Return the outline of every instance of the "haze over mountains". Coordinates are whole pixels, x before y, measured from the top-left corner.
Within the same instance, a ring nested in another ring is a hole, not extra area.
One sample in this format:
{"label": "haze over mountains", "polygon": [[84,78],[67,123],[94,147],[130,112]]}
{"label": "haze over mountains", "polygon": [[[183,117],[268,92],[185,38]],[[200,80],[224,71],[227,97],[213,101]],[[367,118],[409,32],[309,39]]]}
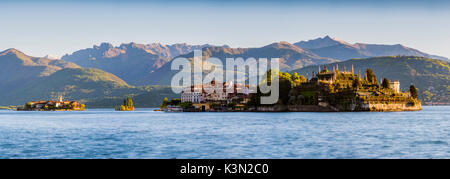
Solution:
{"label": "haze over mountains", "polygon": [[[221,60],[224,66],[226,58],[236,58],[241,57],[245,59],[252,57],[256,59],[261,58],[280,58],[280,69],[283,71],[288,71],[304,67],[309,65],[322,64],[337,62],[337,60],[329,58],[320,57],[308,51],[302,49],[287,42],[278,42],[259,48],[238,48],[220,47],[210,46],[202,49],[202,53],[203,61],[210,57],[215,57]],[[158,84],[169,85],[171,78],[177,71],[171,71],[170,63],[165,65],[159,69],[143,78],[144,81],[140,81],[140,84]],[[194,58],[194,52],[179,56],[189,59]]]}
{"label": "haze over mountains", "polygon": [[[58,95],[63,95],[66,100],[79,100],[88,104],[94,104],[98,106],[102,105],[97,101],[103,101],[108,98],[109,105],[116,105],[121,103],[123,96],[144,94],[152,95],[154,101],[145,101],[149,104],[156,104],[164,98],[162,96],[154,95],[152,87],[135,87],[128,84],[117,76],[99,69],[91,68],[83,68],[73,63],[60,60],[54,60],[43,58],[31,57],[15,49],[8,49],[0,53],[0,88],[0,105],[18,105],[23,104],[28,101],[39,100],[57,99]],[[167,92],[163,95],[171,96]]]}
{"label": "haze over mountains", "polygon": [[[27,101],[53,98],[62,93],[66,98],[83,101],[94,106],[102,106],[116,102],[120,103],[122,97],[129,95],[140,95],[142,99],[141,105],[156,104],[165,96],[169,97],[174,95],[169,88],[157,87],[137,87],[149,85],[170,85],[171,78],[177,71],[170,70],[172,58],[180,57],[193,58],[193,50],[202,49],[203,58],[214,57],[224,60],[229,57],[256,58],[280,58],[280,66],[282,71],[290,71],[302,69],[309,69],[316,65],[322,64],[354,62],[348,59],[356,58],[370,58],[358,62],[359,67],[374,67],[376,72],[383,68],[390,69],[393,73],[382,72],[383,77],[398,77],[397,73],[402,73],[401,80],[403,86],[415,81],[405,79],[424,80],[431,80],[431,83],[418,82],[419,89],[428,89],[429,85],[437,86],[429,91],[435,93],[434,89],[449,90],[448,58],[431,55],[402,45],[380,45],[356,43],[352,44],[327,36],[322,38],[306,41],[301,41],[293,44],[286,42],[278,42],[256,48],[233,48],[226,46],[177,44],[167,45],[157,43],[147,44],[127,43],[116,47],[108,43],[104,43],[63,56],[61,60],[51,56],[43,58],[29,56],[15,49],[10,49],[0,52],[0,96],[1,100],[0,105],[22,104]],[[395,58],[385,61],[369,57],[388,56],[396,56],[398,55],[424,57],[414,60],[406,60]],[[429,58],[440,59],[432,63],[428,63]],[[440,95],[442,99],[448,99],[448,97]],[[424,68],[427,72],[420,72]],[[426,94],[420,94],[425,98]],[[430,64],[434,67],[429,68]]]}
{"label": "haze over mountains", "polygon": [[169,62],[174,57],[188,53],[194,50],[201,49],[210,45],[197,45],[179,44],[169,45],[155,44],[157,43],[147,45],[134,43],[122,44],[120,46],[116,47],[108,43],[103,43],[98,46],[94,45],[93,48],[89,48],[77,51],[69,55],[65,55],[61,58],[66,61],[73,62],[87,68],[97,68],[114,74],[131,84],[136,85],[147,85],[139,83],[139,81],[144,81],[140,78],[145,75],[153,72]]}
{"label": "haze over mountains", "polygon": [[364,58],[380,56],[396,56],[400,55],[405,56],[418,56],[437,59],[444,60],[448,61],[448,58],[434,55],[431,55],[412,48],[406,47],[400,44],[392,45],[375,44],[371,44],[359,43],[351,44],[342,40],[325,36],[325,37],[307,41],[301,41],[293,44],[301,48],[309,50],[318,55],[318,56],[327,57],[340,60],[346,60],[354,58]]}
{"label": "haze over mountains", "polygon": [[357,43],[353,44],[327,36],[322,38],[306,41],[301,41],[293,44],[286,42],[280,42],[274,43],[258,48],[232,48],[228,46],[198,45],[181,44],[167,45],[157,43],[147,44],[128,43],[115,47],[111,44],[105,43],[62,56],[63,60],[75,63],[86,68],[97,68],[113,74],[119,77],[132,85],[166,85],[170,84],[170,80],[164,78],[173,74],[170,69],[170,61],[178,56],[187,57],[193,57],[192,51],[203,49],[203,57],[216,57],[223,60],[228,57],[241,57],[246,58],[250,57],[261,58],[280,58],[281,62],[280,67],[282,71],[290,71],[311,65],[326,64],[354,58],[364,58],[380,56],[395,56],[399,55],[412,56],[417,56],[447,60],[446,58],[432,55],[407,47],[400,45],[381,45]]}

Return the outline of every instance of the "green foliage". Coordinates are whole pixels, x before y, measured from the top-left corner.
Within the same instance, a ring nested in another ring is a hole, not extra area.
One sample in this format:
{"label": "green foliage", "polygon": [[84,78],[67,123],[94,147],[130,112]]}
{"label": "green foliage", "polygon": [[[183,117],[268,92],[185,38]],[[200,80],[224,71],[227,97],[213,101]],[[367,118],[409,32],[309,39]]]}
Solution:
{"label": "green foliage", "polygon": [[365,75],[365,79],[369,84],[378,85],[378,82],[376,76],[371,68],[368,68],[366,71]]}
{"label": "green foliage", "polygon": [[183,108],[190,108],[194,105],[193,104],[192,102],[182,102],[177,105]]}
{"label": "green foliage", "polygon": [[237,104],[233,102],[230,103],[229,104],[228,102],[227,107],[231,108],[235,108],[233,107]]}
{"label": "green foliage", "polygon": [[167,106],[169,102],[168,98],[166,97],[165,97],[161,105],[160,104],[160,108],[161,110],[167,108]]}
{"label": "green foliage", "polygon": [[260,98],[262,95],[261,91],[260,90],[258,85],[256,92],[257,93],[252,94],[248,103],[247,102],[247,106],[257,107],[257,106],[261,105]]}
{"label": "green foliage", "polygon": [[26,109],[30,109],[32,104],[31,102],[27,102],[25,105],[25,107]]}
{"label": "green foliage", "polygon": [[181,99],[179,98],[174,98],[174,100],[173,98],[169,104],[172,105],[179,105],[181,103]]}
{"label": "green foliage", "polygon": [[307,81],[305,77],[302,75],[298,75],[297,71],[296,73],[295,71],[291,77],[291,84],[292,82],[293,86],[297,86],[301,84],[302,82],[306,82]]}
{"label": "green foliage", "polygon": [[413,85],[411,85],[410,88],[410,93],[412,98],[417,99],[418,97],[418,92],[417,88]]}
{"label": "green foliage", "polygon": [[134,111],[135,109],[135,108],[133,104],[132,98],[130,97],[129,97],[125,100],[124,100],[123,104],[124,102],[124,104],[118,107],[116,107],[116,110],[121,111]]}
{"label": "green foliage", "polygon": [[390,89],[391,88],[390,83],[390,81],[386,78],[384,78],[382,83],[382,87],[386,89]]}
{"label": "green foliage", "polygon": [[289,98],[289,93],[292,87],[292,85],[289,77],[288,79],[286,74],[285,78],[280,78],[279,85],[279,98],[283,104],[288,104]]}
{"label": "green foliage", "polygon": [[[271,84],[274,79],[274,76],[271,75],[274,73],[278,73],[279,81],[279,98],[283,104],[288,104],[289,98],[289,92],[291,89],[293,85],[293,81],[294,77],[293,77],[287,72],[283,72],[277,71],[273,69],[269,69],[265,74],[266,78],[262,78],[267,80],[262,83],[267,82],[268,85],[273,85]],[[295,79],[300,80],[301,78],[299,75],[295,76],[295,74],[294,73],[295,78]],[[255,104],[259,104],[259,100],[258,101],[254,100],[252,100],[253,102],[251,103],[258,102],[258,103]],[[255,96],[260,96],[258,95],[252,95]],[[271,95],[269,94],[264,94],[267,95]]]}
{"label": "green foliage", "polygon": [[86,107],[85,104],[80,104],[80,109],[84,111]]}
{"label": "green foliage", "polygon": [[362,83],[360,78],[358,77],[359,78],[355,78],[353,81],[352,87],[355,89],[360,89],[362,87]]}
{"label": "green foliage", "polygon": [[[385,77],[392,80],[400,80],[400,89],[404,91],[409,89],[409,84],[414,84],[418,89],[418,99],[426,103],[429,102],[434,102],[446,104],[450,104],[450,83],[449,85],[450,77],[450,62],[421,57],[407,56],[393,56],[389,57],[378,57],[363,59],[353,59],[333,64],[334,66],[339,65],[340,69],[344,67],[350,70],[353,64],[356,73],[359,74],[360,70],[362,79],[365,76],[364,71],[370,67],[376,75]],[[307,73],[311,76],[312,72],[317,70],[318,66],[309,66],[298,70],[292,71],[293,72],[298,72],[299,75],[306,75]],[[364,86],[369,85],[364,80],[363,83]],[[426,94],[425,91],[429,91]]]}
{"label": "green foliage", "polygon": [[127,100],[126,106],[129,107],[134,107],[133,103],[132,98],[129,97]]}

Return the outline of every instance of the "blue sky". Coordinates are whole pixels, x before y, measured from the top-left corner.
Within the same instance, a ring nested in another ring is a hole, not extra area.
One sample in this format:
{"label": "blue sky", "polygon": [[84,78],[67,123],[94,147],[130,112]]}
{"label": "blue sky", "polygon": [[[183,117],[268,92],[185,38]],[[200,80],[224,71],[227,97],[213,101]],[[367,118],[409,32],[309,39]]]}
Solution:
{"label": "blue sky", "polygon": [[127,1],[105,0],[83,1],[20,1],[0,1],[0,51],[9,48],[15,48],[34,56],[43,56],[48,54],[61,55],[93,46],[102,42],[110,42],[116,45],[129,42],[146,43],[160,42],[166,44],[179,43],[229,45],[233,47],[258,47],[277,41],[295,42],[329,35],[353,43],[357,42],[387,44],[402,44],[428,53],[450,57],[450,3],[442,0],[420,1],[403,0],[391,1],[384,0],[374,1],[341,0],[291,1],[258,1],[254,0],[210,1],[203,0],[189,1],[149,1],[135,0]]}

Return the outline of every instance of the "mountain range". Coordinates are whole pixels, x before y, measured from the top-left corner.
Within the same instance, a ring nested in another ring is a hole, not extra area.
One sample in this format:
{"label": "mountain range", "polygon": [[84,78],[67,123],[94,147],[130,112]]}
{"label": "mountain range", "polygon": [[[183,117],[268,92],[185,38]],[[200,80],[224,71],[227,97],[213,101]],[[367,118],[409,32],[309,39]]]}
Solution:
{"label": "mountain range", "polygon": [[447,58],[428,54],[412,48],[406,47],[402,45],[388,45],[366,44],[361,43],[351,44],[342,40],[337,39],[327,36],[325,37],[307,41],[301,41],[293,44],[286,42],[279,42],[256,48],[232,48],[228,46],[216,46],[207,44],[201,45],[191,45],[184,43],[179,44],[167,45],[157,43],[147,44],[127,43],[116,47],[108,43],[103,43],[98,46],[94,45],[93,47],[77,51],[71,54],[67,54],[62,57],[63,60],[75,63],[85,68],[97,68],[113,74],[119,77],[128,83],[132,85],[140,86],[145,85],[166,85],[170,84],[170,78],[165,78],[174,74],[170,69],[170,64],[171,60],[177,57],[193,57],[192,50],[203,50],[203,58],[212,57],[216,57],[223,60],[228,57],[240,57],[271,58],[273,57],[280,58],[281,62],[280,67],[282,71],[290,71],[311,65],[326,64],[356,58],[367,58],[381,56],[395,56],[399,55],[410,56],[418,56],[449,61]]}
{"label": "mountain range", "polygon": [[[157,43],[149,44],[125,43],[115,47],[109,43],[105,43],[64,55],[60,60],[53,56],[41,57],[33,57],[25,54],[16,49],[10,49],[0,52],[0,100],[0,105],[13,105],[22,104],[27,101],[55,98],[59,95],[63,95],[68,99],[84,101],[90,106],[110,107],[119,104],[124,96],[140,96],[141,100],[136,105],[144,107],[155,106],[165,97],[176,97],[167,85],[169,85],[172,77],[176,72],[171,70],[171,60],[178,57],[193,58],[193,50],[202,50],[203,58],[214,57],[224,60],[229,57],[280,58],[280,66],[282,71],[295,71],[302,72],[318,67],[314,65],[337,64],[348,66],[350,62],[359,68],[372,68],[383,77],[399,79],[404,89],[412,82],[416,84],[422,92],[421,97],[430,101],[448,101],[449,82],[448,71],[448,59],[444,57],[434,56],[403,45],[381,45],[356,43],[351,44],[344,41],[327,36],[322,38],[294,43],[278,42],[255,48],[232,48],[228,46],[200,45],[179,44],[167,45]],[[407,56],[409,60],[398,57],[398,55]]]}
{"label": "mountain range", "polygon": [[332,58],[339,60],[346,60],[356,58],[367,58],[381,56],[396,56],[400,55],[405,56],[417,56],[436,59],[448,61],[450,60],[448,58],[434,55],[431,55],[412,48],[404,46],[400,44],[392,45],[375,44],[371,44],[359,43],[351,44],[342,40],[325,36],[325,37],[307,41],[301,41],[293,44],[301,48],[309,50],[319,56]]}
{"label": "mountain range", "polygon": [[[140,107],[148,106],[149,104],[156,105],[162,100],[164,96],[158,96],[163,93],[157,91],[168,91],[168,87],[163,88],[159,87],[135,87],[130,85],[115,75],[95,68],[83,68],[73,63],[60,60],[54,60],[43,58],[31,57],[15,49],[9,49],[0,53],[0,62],[2,65],[0,68],[0,105],[21,105],[28,101],[56,99],[61,95],[68,100],[78,100],[92,107],[99,106],[109,106],[120,105],[124,97],[129,96],[146,94],[154,96],[153,101],[148,101]],[[108,98],[108,104],[101,103]],[[173,94],[165,92],[164,94],[168,96]]]}

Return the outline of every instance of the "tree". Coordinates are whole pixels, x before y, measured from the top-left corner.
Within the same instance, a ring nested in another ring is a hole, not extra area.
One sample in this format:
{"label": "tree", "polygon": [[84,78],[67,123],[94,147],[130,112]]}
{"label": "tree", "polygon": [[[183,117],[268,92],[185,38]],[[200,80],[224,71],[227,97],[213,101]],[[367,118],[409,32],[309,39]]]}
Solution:
{"label": "tree", "polygon": [[80,110],[85,110],[85,106],[86,108],[85,104],[80,104]]}
{"label": "tree", "polygon": [[297,86],[301,84],[299,83],[306,82],[306,78],[302,75],[298,75],[297,71],[296,73],[295,71],[291,77],[291,80],[294,86]]}
{"label": "tree", "polygon": [[365,79],[369,84],[374,84],[378,85],[378,82],[376,76],[373,71],[372,69],[368,68],[366,71],[365,76],[366,74]]}
{"label": "tree", "polygon": [[283,79],[291,81],[291,75],[289,73],[285,72],[286,73],[280,72],[279,73],[279,79]]}
{"label": "tree", "polygon": [[419,98],[418,97],[418,92],[417,88],[413,85],[410,86],[410,91],[411,97],[413,97],[415,99]]}
{"label": "tree", "polygon": [[193,103],[188,101],[189,102],[182,102],[177,105],[181,107],[184,108],[191,108],[193,105]]}
{"label": "tree", "polygon": [[172,105],[179,105],[177,104],[181,103],[181,99],[179,98],[175,98],[171,100],[169,104]]}
{"label": "tree", "polygon": [[283,104],[288,104],[289,98],[289,93],[291,89],[292,86],[290,80],[289,80],[285,78],[280,78],[279,85],[279,100],[280,98]]}
{"label": "tree", "polygon": [[116,110],[123,111],[134,111],[135,109],[135,108],[133,104],[132,98],[128,97],[130,98],[126,98],[128,99],[124,100],[124,104],[119,107],[116,107]]}
{"label": "tree", "polygon": [[390,81],[386,78],[384,78],[382,83],[382,87],[388,89],[392,88],[390,86]]}
{"label": "tree", "polygon": [[31,102],[27,102],[25,106],[26,109],[31,109],[32,103]]}
{"label": "tree", "polygon": [[289,93],[292,87],[292,78],[290,74],[286,72],[287,73],[279,72],[279,98],[282,102],[284,104],[288,104],[289,98]]}
{"label": "tree", "polygon": [[132,98],[129,97],[127,100],[127,106],[131,108],[132,107],[134,107],[133,103]]}
{"label": "tree", "polygon": [[231,108],[235,108],[233,107],[236,106],[236,103],[232,102],[230,103],[229,104],[228,102],[227,107]]}
{"label": "tree", "polygon": [[362,86],[362,84],[359,77],[357,79],[356,77],[353,81],[353,84],[352,85],[354,89],[360,89]]}
{"label": "tree", "polygon": [[294,72],[291,76],[292,81],[299,80],[299,76],[297,72]]}
{"label": "tree", "polygon": [[167,106],[169,102],[168,98],[166,97],[165,97],[162,104],[160,105],[160,109],[164,109],[168,107]]}
{"label": "tree", "polygon": [[260,102],[260,98],[262,95],[261,91],[260,90],[258,85],[257,88],[256,93],[252,94],[250,100],[247,104],[248,106],[252,106],[256,107],[260,105],[261,105]]}

